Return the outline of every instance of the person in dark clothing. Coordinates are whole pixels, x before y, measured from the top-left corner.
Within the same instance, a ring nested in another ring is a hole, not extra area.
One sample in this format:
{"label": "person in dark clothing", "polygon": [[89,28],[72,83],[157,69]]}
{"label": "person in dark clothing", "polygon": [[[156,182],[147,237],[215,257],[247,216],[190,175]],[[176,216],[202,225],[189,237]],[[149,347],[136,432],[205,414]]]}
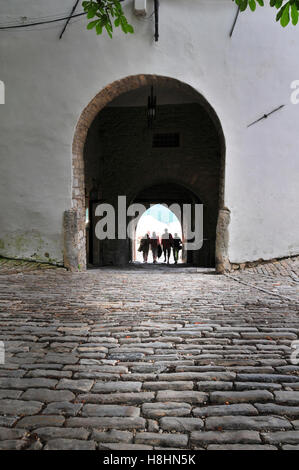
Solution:
{"label": "person in dark clothing", "polygon": [[169,233],[167,228],[166,227],[163,236],[162,234],[162,239],[161,241],[163,250],[164,258],[164,262],[168,261],[167,262],[169,265],[169,260],[171,252],[172,243],[173,239],[172,235]]}
{"label": "person in dark clothing", "polygon": [[182,241],[179,237],[177,233],[174,234],[173,243],[173,254],[174,260],[176,265],[177,264],[179,255],[179,251],[181,250],[182,246]]}
{"label": "person in dark clothing", "polygon": [[149,250],[150,242],[150,238],[148,234],[146,234],[141,240],[140,242],[139,251],[143,253],[143,259],[144,263],[147,263]]}
{"label": "person in dark clothing", "polygon": [[156,232],[153,232],[151,237],[150,242],[153,258],[153,263],[157,263],[158,252],[159,240],[158,235],[157,237]]}

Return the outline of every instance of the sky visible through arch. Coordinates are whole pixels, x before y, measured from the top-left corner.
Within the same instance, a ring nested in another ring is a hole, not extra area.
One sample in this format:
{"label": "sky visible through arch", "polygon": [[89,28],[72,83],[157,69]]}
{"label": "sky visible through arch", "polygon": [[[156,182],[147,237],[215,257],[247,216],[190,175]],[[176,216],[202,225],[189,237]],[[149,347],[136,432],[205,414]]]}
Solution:
{"label": "sky visible through arch", "polygon": [[[159,237],[164,233],[165,227],[173,236],[176,232],[181,239],[182,237],[182,230],[181,225],[178,219],[175,214],[162,204],[156,204],[150,208],[143,214],[138,223],[136,231],[136,261],[143,262],[142,253],[138,252],[138,248],[140,243],[141,238],[147,233],[151,236],[154,230]],[[163,256],[160,258],[160,262],[164,259]],[[149,261],[151,261],[151,252],[149,258]],[[173,262],[172,256],[171,261]]]}

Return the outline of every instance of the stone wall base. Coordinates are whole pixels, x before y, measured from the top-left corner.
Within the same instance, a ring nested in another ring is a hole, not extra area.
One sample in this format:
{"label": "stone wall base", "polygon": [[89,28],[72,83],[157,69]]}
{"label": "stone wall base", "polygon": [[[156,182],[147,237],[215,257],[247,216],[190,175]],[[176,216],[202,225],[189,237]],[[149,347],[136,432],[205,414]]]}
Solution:
{"label": "stone wall base", "polygon": [[299,258],[299,255],[292,255],[294,256],[289,256],[274,258],[269,260],[265,260],[261,258],[255,261],[246,262],[240,263],[230,263],[230,271],[243,270],[245,269],[257,267],[261,265],[274,263],[277,262],[289,259],[295,258]]}

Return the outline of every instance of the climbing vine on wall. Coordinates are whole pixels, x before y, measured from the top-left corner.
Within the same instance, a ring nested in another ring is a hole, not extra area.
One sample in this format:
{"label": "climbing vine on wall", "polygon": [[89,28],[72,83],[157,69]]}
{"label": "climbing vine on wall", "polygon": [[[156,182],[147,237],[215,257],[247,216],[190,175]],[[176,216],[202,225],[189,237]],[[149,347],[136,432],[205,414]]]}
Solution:
{"label": "climbing vine on wall", "polygon": [[[87,29],[91,30],[94,29],[97,35],[102,34],[104,29],[112,39],[112,37],[114,28],[120,27],[125,34],[134,32],[133,26],[128,21],[124,13],[121,3],[124,0],[99,0],[95,1],[83,1],[82,5],[88,20],[93,20],[87,23]],[[299,0],[269,0],[269,5],[277,10],[276,19],[283,27],[287,26],[290,22],[294,25],[298,24],[299,14]],[[258,5],[262,7],[266,4],[264,0],[231,0],[237,4],[241,11],[244,11],[248,9],[255,11]]]}

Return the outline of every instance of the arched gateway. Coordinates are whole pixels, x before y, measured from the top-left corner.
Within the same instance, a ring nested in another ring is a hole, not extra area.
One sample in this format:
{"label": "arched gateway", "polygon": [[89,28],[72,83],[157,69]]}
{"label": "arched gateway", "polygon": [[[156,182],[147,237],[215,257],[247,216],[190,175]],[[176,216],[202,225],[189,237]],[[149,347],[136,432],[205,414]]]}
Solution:
{"label": "arched gateway", "polygon": [[[149,197],[154,200],[166,199],[171,191],[169,184],[162,185],[163,181],[173,181],[173,188],[187,188],[203,203],[206,216],[208,235],[210,241],[209,254],[215,261],[216,269],[220,272],[227,268],[227,228],[230,214],[224,206],[225,141],[219,118],[208,102],[192,87],[175,79],[156,75],[135,75],[116,81],[104,88],[88,105],[81,114],[76,128],[73,145],[72,209],[65,212],[64,223],[64,265],[73,270],[85,269],[89,261],[96,265],[107,264],[124,264],[130,260],[130,243],[123,240],[117,240],[107,248],[105,253],[94,258],[94,250],[93,219],[86,227],[86,208],[92,220],[95,204],[103,201],[116,205],[117,196],[126,196],[129,203],[147,188],[156,188],[160,193],[154,193]],[[149,125],[147,117],[148,109],[148,97],[152,90],[157,99],[156,116],[153,125]],[[202,261],[206,256],[199,256],[196,265],[207,265]]]}

